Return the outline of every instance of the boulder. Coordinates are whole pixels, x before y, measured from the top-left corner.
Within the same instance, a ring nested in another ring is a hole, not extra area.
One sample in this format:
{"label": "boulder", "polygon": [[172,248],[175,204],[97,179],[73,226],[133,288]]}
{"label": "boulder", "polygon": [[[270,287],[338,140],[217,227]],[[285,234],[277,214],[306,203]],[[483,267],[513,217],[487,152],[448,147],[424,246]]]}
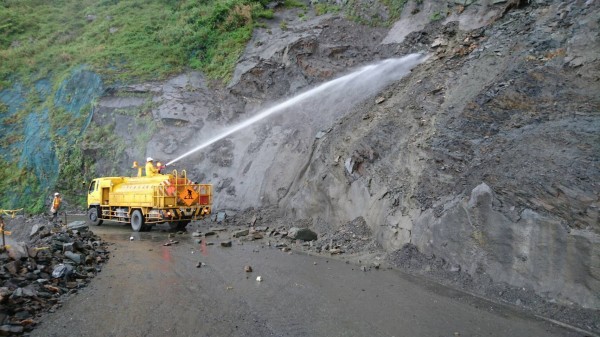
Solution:
{"label": "boulder", "polygon": [[233,233],[233,237],[238,238],[242,236],[247,236],[249,234],[249,230],[247,229],[242,229],[244,230],[240,230]]}
{"label": "boulder", "polygon": [[74,253],[70,251],[66,251],[64,254],[65,256],[77,264],[80,264],[82,260],[82,258],[81,254]]}
{"label": "boulder", "polygon": [[288,237],[292,239],[299,240],[308,241],[312,241],[317,240],[318,236],[315,232],[307,228],[302,228],[292,227],[288,232]]}
{"label": "boulder", "polygon": [[75,221],[71,222],[67,225],[68,229],[72,230],[76,230],[80,232],[85,232],[89,230],[89,226],[87,225],[85,221]]}
{"label": "boulder", "polygon": [[11,259],[16,260],[20,260],[20,259],[28,256],[28,252],[25,243],[21,242],[9,242],[10,247],[8,249],[8,254]]}

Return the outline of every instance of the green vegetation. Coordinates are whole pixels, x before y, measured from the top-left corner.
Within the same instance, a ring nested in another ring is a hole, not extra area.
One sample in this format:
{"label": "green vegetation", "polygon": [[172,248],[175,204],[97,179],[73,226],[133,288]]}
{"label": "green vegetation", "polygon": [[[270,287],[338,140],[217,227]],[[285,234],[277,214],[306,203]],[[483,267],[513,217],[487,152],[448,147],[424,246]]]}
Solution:
{"label": "green vegetation", "polygon": [[[84,204],[86,183],[95,175],[94,157],[108,156],[118,162],[129,146],[144,148],[160,125],[153,119],[151,98],[140,108],[114,112],[136,118],[128,127],[133,132],[138,129],[133,144],[117,137],[115,131],[116,121],[103,126],[92,125],[86,129],[94,103],[93,99],[108,85],[161,79],[188,69],[200,70],[210,79],[227,82],[255,27],[266,27],[263,19],[273,19],[274,11],[264,7],[269,0],[0,0],[0,92],[18,83],[23,88],[13,94],[26,101],[22,105],[10,106],[10,101],[0,102],[0,126],[4,132],[0,140],[0,205],[4,207],[24,207],[29,212],[46,211],[45,204],[57,185],[71,205]],[[19,147],[25,145],[27,122],[39,126],[39,138],[31,137],[49,149],[42,157],[30,159],[33,155],[23,156]],[[398,17],[406,0],[385,0],[391,21]],[[317,15],[340,12],[342,7],[319,2],[314,8]],[[298,16],[304,18],[308,8],[305,2],[298,0],[284,0],[284,7],[304,9]],[[82,99],[78,91],[83,86],[95,92]],[[279,23],[282,30],[288,29],[286,20]],[[370,8],[364,7],[358,13],[370,13]],[[377,17],[369,18],[367,14],[371,24],[379,22]],[[92,72],[98,81],[88,77]]]}
{"label": "green vegetation", "polygon": [[314,7],[314,8],[316,15],[324,15],[328,13],[339,13],[341,9],[339,6],[325,3],[317,3]]}
{"label": "green vegetation", "polygon": [[[77,65],[87,64],[96,72],[103,74],[104,81],[123,81],[161,78],[190,67],[204,71],[209,77],[226,80],[231,73],[236,61],[251,35],[254,22],[259,18],[272,18],[273,12],[265,9],[261,1],[251,0],[200,1],[194,0],[135,0],[127,1],[105,0],[72,0],[52,1],[30,0],[3,0],[0,7],[0,89],[7,86],[12,77],[33,81],[51,74],[58,75]],[[296,6],[296,1],[289,0],[289,6]]]}
{"label": "green vegetation", "polygon": [[287,22],[282,20],[279,25],[281,29],[282,30],[284,31],[288,29]]}
{"label": "green vegetation", "polygon": [[115,113],[128,116],[139,117],[143,117],[152,116],[151,111],[152,108],[156,107],[156,104],[152,102],[152,96],[144,93],[145,102],[141,105],[137,107],[119,109],[115,109]]}
{"label": "green vegetation", "polygon": [[[86,132],[79,145],[85,155],[82,159],[84,170],[81,180],[88,182],[93,178],[95,178],[95,171],[91,159],[97,156],[103,155],[109,158],[121,158],[128,144],[122,139],[115,137],[116,133],[115,132],[116,122],[113,121],[103,126],[94,126],[87,129]],[[119,172],[113,167],[112,171],[107,174],[111,175],[115,175]],[[102,143],[97,142],[101,139]]]}
{"label": "green vegetation", "polygon": [[33,170],[20,165],[18,161],[6,161],[0,157],[0,185],[0,207],[5,208],[23,208],[28,212],[38,213],[44,211],[45,203],[45,198],[49,195],[49,191],[43,190],[39,182],[39,178]]}
{"label": "green vegetation", "polygon": [[356,0],[349,0],[345,8],[345,12],[348,18],[363,25],[376,26],[389,26],[398,20],[407,1],[408,0],[381,0],[381,4],[383,4],[387,10],[387,15],[384,19],[378,11],[382,8],[369,3]]}
{"label": "green vegetation", "polygon": [[[56,153],[58,157],[59,163],[60,174],[58,178],[57,184],[69,200],[69,203],[73,205],[85,205],[85,191],[87,183],[91,180],[93,173],[91,159],[84,156],[84,151],[78,142],[72,146],[69,145],[69,141],[65,138],[60,139],[55,139],[56,149]],[[40,210],[31,210],[35,212]]]}
{"label": "green vegetation", "polygon": [[[39,212],[44,210],[50,186],[58,185],[72,205],[82,203],[85,196],[83,182],[94,176],[94,166],[91,158],[100,154],[120,158],[129,144],[114,136],[114,122],[104,127],[91,127],[84,134],[91,103],[74,110],[73,106],[81,106],[77,91],[78,87],[85,79],[71,82],[74,70],[83,66],[101,76],[104,84],[160,79],[189,68],[200,70],[209,78],[224,81],[228,80],[259,19],[272,19],[274,12],[265,8],[266,0],[58,0],[54,1],[32,0],[1,0],[0,5],[0,91],[11,88],[14,83],[22,83],[26,102],[17,112],[7,116],[9,105],[0,102],[0,120],[6,131],[0,142],[0,204],[24,206],[28,212]],[[50,123],[47,136],[53,147],[52,161],[44,164],[49,172],[39,172],[39,162],[35,168],[24,165],[18,147],[24,139],[24,120],[33,112],[39,115],[39,123]],[[135,145],[144,147],[158,126],[149,113],[151,107],[150,103],[134,111],[122,112],[139,117],[134,126],[143,130],[135,140]],[[41,94],[34,88],[39,80],[47,81],[49,91]],[[44,122],[42,111],[48,111],[48,121]],[[56,176],[51,172],[57,163],[59,172]],[[97,148],[96,141],[103,139],[102,148]],[[287,6],[297,6],[300,2],[290,1]]]}
{"label": "green vegetation", "polygon": [[408,0],[384,0],[382,1],[387,7],[390,15],[387,21],[386,20],[386,24],[391,24],[398,20],[407,1]]}
{"label": "green vegetation", "polygon": [[437,11],[433,13],[432,13],[430,17],[431,22],[432,21],[436,21],[440,20],[444,18],[444,16],[441,12]]}
{"label": "green vegetation", "polygon": [[307,5],[303,2],[296,0],[284,0],[284,7],[289,8],[301,8],[306,9],[307,7]]}
{"label": "green vegetation", "polygon": [[[141,149],[142,152],[145,152],[147,144],[152,138],[152,137],[158,129],[158,123],[150,117],[147,117],[139,121],[138,120],[137,130],[143,130],[137,133],[135,141],[136,148]],[[133,133],[136,130],[132,130]]]}

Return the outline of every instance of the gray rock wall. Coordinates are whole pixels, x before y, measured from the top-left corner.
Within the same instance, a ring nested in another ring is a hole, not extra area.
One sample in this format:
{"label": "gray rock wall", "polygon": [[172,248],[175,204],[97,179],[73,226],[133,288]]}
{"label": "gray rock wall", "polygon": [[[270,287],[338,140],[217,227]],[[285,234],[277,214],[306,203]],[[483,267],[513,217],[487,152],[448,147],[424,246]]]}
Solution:
{"label": "gray rock wall", "polygon": [[[307,170],[296,177],[293,187],[280,204],[291,218],[312,218],[315,224],[325,221],[336,227],[360,217],[364,218],[384,249],[391,252],[411,243],[427,255],[433,255],[470,274],[487,274],[494,281],[531,289],[545,297],[565,303],[576,303],[588,308],[600,309],[599,293],[598,188],[598,99],[592,92],[600,89],[591,79],[597,76],[597,59],[589,58],[581,65],[572,64],[573,58],[563,54],[562,45],[581,40],[596,28],[592,18],[599,16],[598,8],[581,2],[567,7],[558,3],[515,12],[481,35],[481,29],[472,32],[452,31],[448,25],[445,32],[426,30],[431,45],[436,47],[438,57],[419,67],[408,77],[358,106],[322,139],[315,140],[314,151]],[[574,55],[591,55],[587,49],[599,50],[593,36],[587,48],[568,50]],[[464,52],[470,54],[464,62],[451,60]],[[563,30],[565,21],[575,23],[575,30]],[[567,86],[554,86],[553,83],[571,83]]]}
{"label": "gray rock wall", "polygon": [[423,253],[444,257],[449,263],[458,265],[469,273],[474,274],[483,269],[495,280],[517,286],[531,288],[551,298],[556,298],[567,303],[578,303],[585,307],[597,309],[600,305],[600,241],[598,235],[588,230],[569,230],[556,219],[545,217],[529,209],[522,211],[520,220],[515,222],[493,208],[493,204],[497,201],[491,188],[484,183],[473,189],[470,198],[455,202],[439,217],[434,217],[433,210],[429,210],[414,220],[411,242],[417,246]]}

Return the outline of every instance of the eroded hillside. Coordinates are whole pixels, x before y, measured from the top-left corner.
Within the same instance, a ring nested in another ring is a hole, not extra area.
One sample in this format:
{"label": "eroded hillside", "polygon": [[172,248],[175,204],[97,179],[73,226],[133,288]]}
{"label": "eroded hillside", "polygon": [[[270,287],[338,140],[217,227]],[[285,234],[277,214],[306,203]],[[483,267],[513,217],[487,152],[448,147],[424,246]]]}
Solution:
{"label": "eroded hillside", "polygon": [[[448,279],[455,279],[470,290],[528,307],[545,306],[548,301],[578,308],[600,310],[600,226],[599,219],[600,89],[598,27],[600,7],[596,1],[536,1],[407,1],[399,21],[391,28],[365,26],[338,15],[300,15],[302,9],[279,11],[264,28],[257,28],[227,87],[218,86],[198,72],[185,73],[165,81],[110,87],[98,102],[91,124],[97,130],[110,125],[126,147],[119,158],[102,156],[102,148],[89,148],[86,154],[95,158],[95,174],[132,174],[130,164],[149,155],[166,163],[227,128],[320,84],[386,59],[418,53],[429,57],[403,77],[391,78],[382,74],[318,93],[173,164],[173,168],[186,168],[189,176],[215,185],[215,211],[225,213],[231,221],[243,222],[250,217],[254,225],[311,227],[322,238],[333,238],[342,229],[365,223],[378,248],[372,252],[390,264]],[[385,7],[360,7],[364,15],[388,16]],[[600,331],[592,312],[586,311],[585,329]]]}
{"label": "eroded hillside", "polygon": [[[284,30],[281,24],[257,31],[227,89],[211,89],[200,75],[186,74],[168,83],[124,88],[120,90],[151,93],[159,105],[152,113],[166,124],[152,139],[148,154],[161,158],[173,158],[215,134],[225,124],[232,125],[303,90],[376,61],[421,52],[431,57],[401,80],[370,93],[375,82],[349,83],[344,97],[331,92],[296,105],[182,160],[177,164],[216,187],[215,207],[231,214],[251,208],[277,208],[276,216],[262,218],[263,223],[301,223],[324,235],[355,219],[363,218],[387,253],[416,246],[420,253],[445,260],[446,268],[530,289],[546,297],[591,308],[599,307],[598,242],[599,149],[597,3],[580,1],[569,3],[539,1],[531,4],[503,3],[460,6],[449,3],[409,3],[398,25],[404,30],[363,27],[334,15],[291,21]],[[446,13],[446,19],[433,20],[432,13]]]}

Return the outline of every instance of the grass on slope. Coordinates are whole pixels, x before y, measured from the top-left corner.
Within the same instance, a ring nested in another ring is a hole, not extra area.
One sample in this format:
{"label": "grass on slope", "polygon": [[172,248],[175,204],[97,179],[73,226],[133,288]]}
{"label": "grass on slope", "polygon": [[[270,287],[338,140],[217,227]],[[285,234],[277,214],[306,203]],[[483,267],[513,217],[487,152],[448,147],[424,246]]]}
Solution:
{"label": "grass on slope", "polygon": [[0,90],[7,87],[11,79],[17,78],[23,81],[31,81],[51,75],[56,76],[77,65],[86,64],[103,75],[104,81],[118,81],[154,79],[178,72],[187,67],[203,70],[209,77],[227,79],[251,35],[255,20],[260,17],[270,18],[274,14],[269,10],[265,10],[261,2],[253,0],[127,0],[2,0],[0,4]]}
{"label": "grass on slope", "polygon": [[[22,108],[10,116],[6,115],[8,106],[0,101],[0,120],[5,124],[14,126],[0,144],[3,150],[11,149],[11,144],[23,143],[22,121],[33,112],[47,110],[51,124],[49,137],[59,163],[58,184],[72,202],[83,197],[74,191],[81,190],[81,183],[92,173],[94,165],[83,152],[93,133],[79,134],[85,121],[80,118],[88,113],[66,113],[63,101],[56,101],[62,83],[73,74],[73,70],[85,65],[102,76],[103,83],[119,82],[123,83],[162,78],[189,68],[202,70],[208,77],[225,81],[230,77],[236,62],[251,36],[257,18],[270,18],[274,13],[257,0],[0,0],[0,91],[18,84],[27,93]],[[35,168],[20,165],[18,149],[13,149],[10,156],[0,156],[0,204],[24,207],[31,212],[44,211],[44,197],[48,192],[44,186],[54,181]],[[50,91],[41,102],[34,88],[39,79],[50,83]],[[116,152],[124,146],[112,139],[108,129],[101,138]],[[35,196],[23,204],[21,195]],[[15,193],[16,186],[24,193]],[[90,104],[80,109],[90,110]]]}

